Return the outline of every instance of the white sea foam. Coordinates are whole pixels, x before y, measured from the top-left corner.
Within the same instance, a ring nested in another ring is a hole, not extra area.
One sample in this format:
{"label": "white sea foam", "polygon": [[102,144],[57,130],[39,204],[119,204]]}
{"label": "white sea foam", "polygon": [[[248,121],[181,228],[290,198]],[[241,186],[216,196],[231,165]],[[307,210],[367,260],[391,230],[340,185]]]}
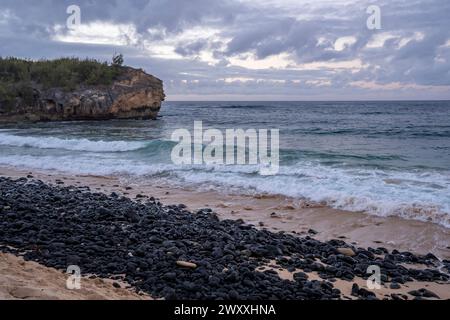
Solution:
{"label": "white sea foam", "polygon": [[281,168],[281,174],[272,177],[250,176],[233,172],[225,172],[222,167],[218,171],[199,172],[187,171],[179,172],[178,176],[182,177],[185,182],[206,186],[224,186],[238,190],[251,190],[256,193],[278,194],[296,198],[305,198],[316,202],[323,203],[335,208],[353,211],[361,211],[380,216],[397,216],[409,219],[434,222],[450,228],[450,177],[445,174],[437,173],[391,172],[387,171],[349,170],[321,166],[308,163],[299,163],[295,167]]}
{"label": "white sea foam", "polygon": [[450,229],[450,177],[448,172],[416,172],[334,168],[307,162],[302,162],[290,167],[282,167],[279,175],[267,177],[257,175],[258,170],[257,166],[177,166],[172,164],[154,163],[121,158],[113,154],[100,154],[90,153],[83,155],[52,156],[6,155],[0,156],[0,165],[5,165],[83,174],[110,175],[130,175],[144,179],[164,178],[184,184],[195,185],[200,187],[219,188],[239,190],[241,192],[277,194],[297,198],[307,199],[323,203],[335,208],[353,211],[363,211],[367,213],[382,216],[397,216],[409,219],[434,222]]}
{"label": "white sea foam", "polygon": [[157,164],[153,165],[147,165],[141,162],[137,161],[104,157],[72,156],[71,155],[54,157],[55,156],[33,156],[27,155],[23,156],[17,155],[5,156],[0,157],[0,165],[3,165],[16,167],[37,169],[48,170],[52,170],[74,174],[116,175],[126,174],[139,176],[148,175],[156,175],[174,169],[174,165]]}
{"label": "white sea foam", "polygon": [[100,152],[120,152],[137,150],[145,147],[147,143],[134,141],[129,142],[125,141],[96,141],[85,139],[63,139],[51,137],[44,137],[22,136],[4,133],[0,133],[0,145],[16,147],[27,147],[45,149],[59,149],[75,151]]}

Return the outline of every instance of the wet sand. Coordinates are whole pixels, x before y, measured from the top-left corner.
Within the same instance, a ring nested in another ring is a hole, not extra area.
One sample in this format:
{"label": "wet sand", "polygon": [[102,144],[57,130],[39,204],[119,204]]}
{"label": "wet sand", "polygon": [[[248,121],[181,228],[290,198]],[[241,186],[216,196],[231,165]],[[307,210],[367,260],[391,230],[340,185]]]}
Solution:
{"label": "wet sand", "polygon": [[[402,285],[401,289],[391,289],[388,284],[384,284],[378,289],[370,290],[375,294],[378,299],[392,299],[392,294],[399,295],[404,295],[409,300],[414,299],[414,297],[408,292],[425,288],[436,294],[442,299],[449,300],[450,298],[450,283],[435,283],[429,282],[415,281],[413,282],[408,282]],[[354,282],[361,288],[367,288],[367,280],[357,277],[356,277],[351,281],[347,281],[340,279],[338,279],[333,283],[334,287],[340,290],[344,299],[349,300],[356,300],[357,298],[351,295]],[[294,281],[293,273],[303,270],[298,270],[291,272],[279,266],[274,262],[262,268],[259,271],[269,270],[273,270],[277,272],[280,278],[285,280]],[[308,280],[322,280],[317,272],[311,272],[306,274],[308,275]],[[425,266],[417,265],[415,267],[419,269],[425,269]],[[408,265],[409,268],[413,267],[412,265]]]}

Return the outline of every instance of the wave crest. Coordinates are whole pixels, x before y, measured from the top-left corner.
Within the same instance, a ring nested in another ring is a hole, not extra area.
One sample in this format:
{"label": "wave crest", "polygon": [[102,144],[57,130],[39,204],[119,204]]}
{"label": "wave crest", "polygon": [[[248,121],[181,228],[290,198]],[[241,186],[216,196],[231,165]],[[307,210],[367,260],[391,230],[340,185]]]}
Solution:
{"label": "wave crest", "polygon": [[74,151],[101,152],[122,152],[139,150],[146,147],[146,142],[128,141],[105,141],[101,140],[97,141],[85,139],[65,139],[50,137],[42,137],[22,136],[7,134],[0,134],[0,145],[15,147],[26,147],[44,149],[60,149]]}

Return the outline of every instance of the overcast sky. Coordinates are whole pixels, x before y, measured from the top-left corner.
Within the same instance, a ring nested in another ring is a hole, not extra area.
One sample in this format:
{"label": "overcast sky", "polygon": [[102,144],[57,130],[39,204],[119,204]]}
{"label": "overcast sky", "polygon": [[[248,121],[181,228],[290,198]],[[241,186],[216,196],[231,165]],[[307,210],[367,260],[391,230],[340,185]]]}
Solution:
{"label": "overcast sky", "polygon": [[[376,99],[450,99],[450,0],[381,0],[377,1],[323,0],[304,1],[300,0],[116,0],[109,1],[76,0],[0,0],[0,56],[16,56],[35,59],[68,56],[89,57],[110,61],[114,52],[124,53],[126,64],[144,69],[163,80],[169,100],[353,100]],[[367,27],[368,7],[374,4],[381,8],[381,30],[371,30]],[[81,10],[81,25],[74,29],[67,28],[68,5],[78,5]]]}

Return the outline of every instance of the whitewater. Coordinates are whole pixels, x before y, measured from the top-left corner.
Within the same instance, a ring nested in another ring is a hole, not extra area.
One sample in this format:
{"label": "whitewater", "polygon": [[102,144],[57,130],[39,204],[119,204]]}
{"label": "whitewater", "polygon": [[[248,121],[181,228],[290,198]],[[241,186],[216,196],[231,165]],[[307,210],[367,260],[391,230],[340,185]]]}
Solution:
{"label": "whitewater", "polygon": [[[48,170],[76,174],[112,175],[145,182],[160,181],[181,186],[194,186],[200,190],[216,190],[254,195],[270,194],[317,202],[335,208],[383,216],[397,216],[407,219],[434,222],[450,229],[450,127],[448,103],[405,102],[401,103],[279,103],[168,103],[164,106],[161,121],[123,121],[35,124],[25,127],[11,126],[0,129],[0,166]],[[234,165],[174,165],[170,160],[170,153],[175,143],[170,141],[170,133],[179,128],[191,129],[195,120],[202,120],[209,126],[220,129],[233,128],[280,128],[281,164],[279,175],[261,177],[258,166]]]}

